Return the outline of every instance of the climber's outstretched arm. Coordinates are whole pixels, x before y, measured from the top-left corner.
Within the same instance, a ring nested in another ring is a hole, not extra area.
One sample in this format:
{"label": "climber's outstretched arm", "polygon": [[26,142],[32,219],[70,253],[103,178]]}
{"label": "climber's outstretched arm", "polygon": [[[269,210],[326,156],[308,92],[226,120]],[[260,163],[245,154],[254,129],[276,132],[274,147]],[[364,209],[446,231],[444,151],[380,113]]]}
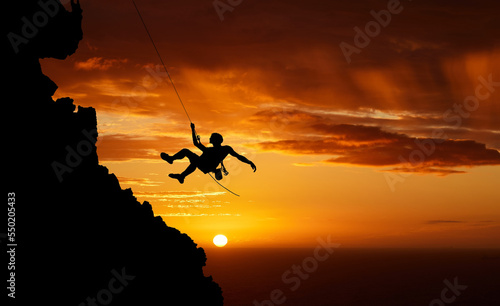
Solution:
{"label": "climber's outstretched arm", "polygon": [[229,150],[229,154],[235,157],[242,162],[249,164],[252,168],[255,173],[256,170],[256,168],[255,164],[248,159],[246,157],[239,154],[235,152],[232,148],[228,146]]}

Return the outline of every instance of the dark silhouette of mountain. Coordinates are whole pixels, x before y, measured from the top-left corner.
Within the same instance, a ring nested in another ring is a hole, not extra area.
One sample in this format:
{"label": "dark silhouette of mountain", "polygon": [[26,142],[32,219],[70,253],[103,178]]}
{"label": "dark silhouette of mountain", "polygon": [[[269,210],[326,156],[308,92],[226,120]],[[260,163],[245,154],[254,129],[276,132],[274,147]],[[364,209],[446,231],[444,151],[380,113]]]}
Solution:
{"label": "dark silhouette of mountain", "polygon": [[[63,59],[75,52],[82,37],[81,22],[82,13],[78,3],[72,3],[72,13],[54,0],[27,1],[5,1],[2,11],[2,104],[3,121],[6,126],[3,166],[5,186],[15,199],[15,237],[6,243],[15,243],[15,299],[8,299],[24,305],[35,302],[52,305],[223,305],[222,290],[212,279],[202,274],[206,259],[204,250],[196,245],[189,236],[167,226],[161,217],[155,217],[149,202],[139,203],[130,189],[122,190],[116,176],[98,162],[96,143],[98,137],[96,113],[93,108],[76,107],[71,98],[51,99],[58,86],[42,73],[38,59],[46,57]],[[2,234],[2,248],[6,236]]]}

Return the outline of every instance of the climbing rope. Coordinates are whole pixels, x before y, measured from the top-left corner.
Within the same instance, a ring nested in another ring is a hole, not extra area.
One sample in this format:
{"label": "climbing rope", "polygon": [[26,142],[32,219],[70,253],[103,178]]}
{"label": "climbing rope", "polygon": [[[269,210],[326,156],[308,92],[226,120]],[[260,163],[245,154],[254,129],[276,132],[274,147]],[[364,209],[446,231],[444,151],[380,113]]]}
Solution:
{"label": "climbing rope", "polygon": [[[191,119],[184,104],[176,87],[173,81],[163,60],[150,33],[142,16],[134,0],[132,0],[132,2],[139,17],[150,40],[162,65],[171,83],[178,98],[190,123],[192,123]],[[208,173],[211,178],[220,186],[232,194],[239,197],[240,195],[237,194],[227,188],[220,183],[209,173]]]}
{"label": "climbing rope", "polygon": [[183,108],[185,113],[187,116],[190,123],[192,123],[191,119],[178,92],[176,87],[173,81],[159,52],[149,31],[141,14],[134,0],[132,0],[132,2],[143,25],[151,42],[166,73],[170,81],[179,100]]}
{"label": "climbing rope", "polygon": [[227,188],[220,183],[209,173],[208,173],[211,178],[220,186],[234,195],[239,197],[240,195],[237,194]]}

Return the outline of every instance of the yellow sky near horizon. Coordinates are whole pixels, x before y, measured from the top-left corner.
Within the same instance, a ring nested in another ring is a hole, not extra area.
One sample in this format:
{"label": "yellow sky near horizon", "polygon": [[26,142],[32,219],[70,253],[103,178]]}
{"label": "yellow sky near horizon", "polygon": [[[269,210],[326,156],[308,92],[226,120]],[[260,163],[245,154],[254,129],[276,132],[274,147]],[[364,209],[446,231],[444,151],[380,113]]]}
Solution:
{"label": "yellow sky near horizon", "polygon": [[[334,241],[346,247],[500,247],[500,193],[497,186],[500,175],[500,53],[491,7],[499,5],[488,1],[474,9],[422,1],[406,8],[348,64],[339,48],[341,41],[352,42],[354,26],[362,26],[371,19],[370,10],[383,10],[385,2],[370,1],[354,4],[321,1],[304,11],[301,2],[276,2],[277,9],[267,4],[241,4],[221,23],[210,4],[200,2],[168,4],[152,0],[139,3],[143,13],[188,111],[205,145],[212,131],[222,133],[225,143],[255,162],[258,172],[232,158],[225,162],[230,174],[221,182],[242,197],[232,196],[199,171],[189,176],[183,186],[168,177],[171,172],[181,172],[188,165],[186,160],[169,165],[158,157],[160,152],[174,153],[185,147],[201,154],[192,144],[188,120],[132,7],[119,6],[118,2],[87,1],[81,4],[84,12],[84,37],[76,53],[64,61],[42,59],[42,69],[59,87],[53,99],[70,96],[77,105],[97,108],[99,139],[97,145],[100,162],[119,178],[122,188],[131,188],[139,201],[148,201],[167,224],[189,235],[201,246],[210,248],[214,235],[225,234],[229,240],[227,247],[309,247],[317,245],[316,238],[331,235]],[[482,16],[483,22],[474,23],[455,17],[469,14]],[[433,18],[442,27],[437,31],[425,18]],[[161,31],[172,26],[177,31]]]}

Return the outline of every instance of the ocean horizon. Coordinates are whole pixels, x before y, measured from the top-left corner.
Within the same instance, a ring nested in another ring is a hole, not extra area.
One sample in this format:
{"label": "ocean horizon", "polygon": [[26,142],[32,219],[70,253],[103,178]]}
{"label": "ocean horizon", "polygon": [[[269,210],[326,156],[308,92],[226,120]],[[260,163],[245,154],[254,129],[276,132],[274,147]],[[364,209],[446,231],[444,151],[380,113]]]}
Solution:
{"label": "ocean horizon", "polygon": [[320,252],[312,248],[206,248],[207,264],[204,270],[205,275],[211,275],[223,290],[224,306],[252,305],[270,306],[275,305],[309,305],[313,306],[334,305],[500,305],[500,249],[362,249],[346,248],[338,247],[331,254],[326,251]]}

